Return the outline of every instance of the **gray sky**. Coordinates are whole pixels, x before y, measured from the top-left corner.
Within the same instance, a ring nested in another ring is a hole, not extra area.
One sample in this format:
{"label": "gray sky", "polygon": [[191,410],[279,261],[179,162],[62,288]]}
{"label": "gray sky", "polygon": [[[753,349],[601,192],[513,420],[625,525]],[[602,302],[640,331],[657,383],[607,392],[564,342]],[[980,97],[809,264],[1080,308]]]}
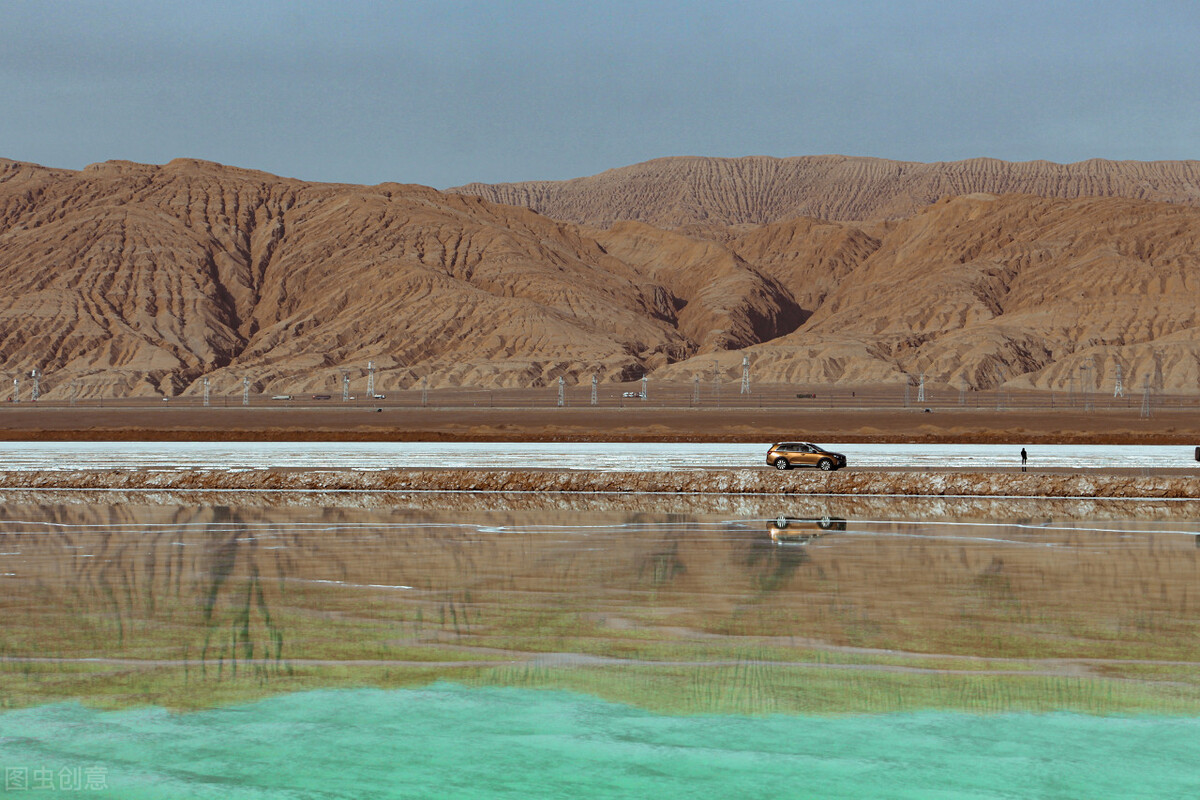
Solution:
{"label": "gray sky", "polygon": [[1200,159],[1200,5],[1194,0],[1151,2],[988,2],[620,2],[233,2],[0,0],[0,156],[71,169],[115,158],[154,163],[190,156],[312,180],[375,183],[392,180],[446,187],[464,183],[571,178],[666,155],[803,155],[833,153],[928,161],[987,156],[1011,160]]}

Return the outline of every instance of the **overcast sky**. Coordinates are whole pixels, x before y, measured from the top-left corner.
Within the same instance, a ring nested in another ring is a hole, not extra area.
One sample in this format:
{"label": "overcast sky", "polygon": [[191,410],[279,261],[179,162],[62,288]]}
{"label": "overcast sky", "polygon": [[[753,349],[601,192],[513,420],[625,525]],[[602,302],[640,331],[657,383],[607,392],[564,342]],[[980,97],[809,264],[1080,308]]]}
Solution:
{"label": "overcast sky", "polygon": [[175,157],[201,158],[311,180],[363,183],[416,182],[443,188],[464,183],[571,178],[670,154],[708,156],[846,154],[931,162],[985,156],[1011,160],[1200,159],[1200,2],[1052,2],[671,2],[298,2],[0,0],[0,156],[71,169],[113,158],[161,164]]}

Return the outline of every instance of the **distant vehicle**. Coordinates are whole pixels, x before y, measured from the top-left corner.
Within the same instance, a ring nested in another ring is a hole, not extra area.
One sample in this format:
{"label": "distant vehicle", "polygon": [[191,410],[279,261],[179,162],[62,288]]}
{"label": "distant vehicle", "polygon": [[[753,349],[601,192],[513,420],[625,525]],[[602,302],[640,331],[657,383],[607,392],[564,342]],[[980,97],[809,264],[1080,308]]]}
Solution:
{"label": "distant vehicle", "polygon": [[332,395],[327,394],[315,394],[311,395],[311,400],[330,400]]}
{"label": "distant vehicle", "polygon": [[846,531],[846,519],[826,516],[821,518],[787,518],[782,516],[770,522],[768,528],[771,539],[778,544],[806,545],[811,541],[834,531]]}
{"label": "distant vehicle", "polygon": [[386,399],[386,395],[382,394],[376,394],[372,396],[371,395],[371,399],[375,399],[379,400]]}
{"label": "distant vehicle", "polygon": [[282,401],[291,400],[293,396],[285,394],[283,395],[278,395],[272,396],[272,400]]}
{"label": "distant vehicle", "polygon": [[625,398],[636,398],[645,399],[645,394],[640,392],[624,392],[622,396]]}
{"label": "distant vehicle", "polygon": [[846,457],[842,454],[828,451],[815,444],[806,442],[785,442],[772,445],[766,456],[766,462],[780,470],[786,470],[796,466],[812,466],[824,471],[833,471],[846,466]]}

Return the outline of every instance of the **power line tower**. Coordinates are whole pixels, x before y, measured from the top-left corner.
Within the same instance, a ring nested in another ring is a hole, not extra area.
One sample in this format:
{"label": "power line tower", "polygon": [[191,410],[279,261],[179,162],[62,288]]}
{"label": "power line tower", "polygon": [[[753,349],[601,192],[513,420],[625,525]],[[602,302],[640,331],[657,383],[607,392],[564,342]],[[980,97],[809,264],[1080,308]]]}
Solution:
{"label": "power line tower", "polygon": [[17,403],[21,402],[20,399],[20,379],[18,375],[13,378],[13,395],[12,402]]}
{"label": "power line tower", "polygon": [[721,407],[720,406],[721,392],[720,375],[718,362],[714,359],[713,364],[713,380],[714,394],[717,408]]}
{"label": "power line tower", "polygon": [[925,385],[925,373],[921,372],[918,394],[918,399],[917,397],[918,404],[923,404],[926,402]]}
{"label": "power line tower", "polygon": [[1084,410],[1089,412],[1093,410],[1093,400],[1094,374],[1095,366],[1094,357],[1092,357],[1088,364],[1081,365],[1080,369],[1086,377],[1081,379],[1081,391],[1083,395]]}
{"label": "power line tower", "polygon": [[1116,363],[1115,368],[1115,380],[1113,398],[1124,398],[1125,396],[1123,385],[1122,367],[1120,363]]}
{"label": "power line tower", "polygon": [[32,387],[31,394],[31,402],[37,402],[40,396],[40,386],[39,382],[41,375],[41,371],[37,368],[33,368],[31,372]]}
{"label": "power line tower", "polygon": [[560,376],[557,381],[558,385],[558,389],[557,406],[562,408],[565,404],[565,381],[563,376]]}
{"label": "power line tower", "polygon": [[368,371],[367,394],[368,398],[375,399],[375,365],[373,361],[368,361]]}
{"label": "power line tower", "polygon": [[207,408],[210,404],[210,383],[209,379],[206,375],[202,380],[203,394],[203,406]]}
{"label": "power line tower", "polygon": [[742,377],[740,393],[744,395],[751,393],[750,387],[749,366],[749,360],[748,355],[744,355],[742,367]]}
{"label": "power line tower", "polygon": [[692,406],[700,406],[700,374],[695,374],[693,381],[693,389]]}
{"label": "power line tower", "polygon": [[640,399],[644,401],[648,398],[648,375],[644,374],[641,380],[641,386]]}
{"label": "power line tower", "polygon": [[250,378],[244,375],[242,385],[242,406],[249,406],[250,382]]}
{"label": "power line tower", "polygon": [[598,403],[598,375],[593,374],[591,382],[591,393],[590,404],[595,407]]}
{"label": "power line tower", "polygon": [[1151,385],[1149,376],[1144,377],[1144,385],[1143,398],[1140,413],[1140,418],[1148,418],[1152,416],[1151,391]]}
{"label": "power line tower", "polygon": [[342,370],[342,402],[348,402],[349,398],[350,379],[348,370]]}
{"label": "power line tower", "polygon": [[966,402],[966,395],[967,383],[965,377],[961,381],[960,387],[959,398],[959,406],[965,406]]}
{"label": "power line tower", "polygon": [[424,376],[422,379],[421,401],[422,407],[426,407],[428,402],[428,376]]}

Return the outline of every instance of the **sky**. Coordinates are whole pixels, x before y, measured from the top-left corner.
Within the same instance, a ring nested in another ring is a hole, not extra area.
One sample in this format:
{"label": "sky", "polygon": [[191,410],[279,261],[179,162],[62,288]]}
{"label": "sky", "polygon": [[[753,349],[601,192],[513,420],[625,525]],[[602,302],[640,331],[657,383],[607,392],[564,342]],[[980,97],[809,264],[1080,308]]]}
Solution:
{"label": "sky", "polygon": [[368,2],[109,0],[0,0],[0,157],[74,169],[113,158],[160,164],[178,157],[205,159],[313,181],[418,183],[444,188],[468,183],[572,178],[664,156],[791,156],[835,153],[918,161],[947,161],[975,157],[1070,162],[1093,158],[1149,160],[1200,158],[1200,8],[1196,0],[1053,2],[961,0],[954,2],[678,2],[667,0],[580,2]]}

